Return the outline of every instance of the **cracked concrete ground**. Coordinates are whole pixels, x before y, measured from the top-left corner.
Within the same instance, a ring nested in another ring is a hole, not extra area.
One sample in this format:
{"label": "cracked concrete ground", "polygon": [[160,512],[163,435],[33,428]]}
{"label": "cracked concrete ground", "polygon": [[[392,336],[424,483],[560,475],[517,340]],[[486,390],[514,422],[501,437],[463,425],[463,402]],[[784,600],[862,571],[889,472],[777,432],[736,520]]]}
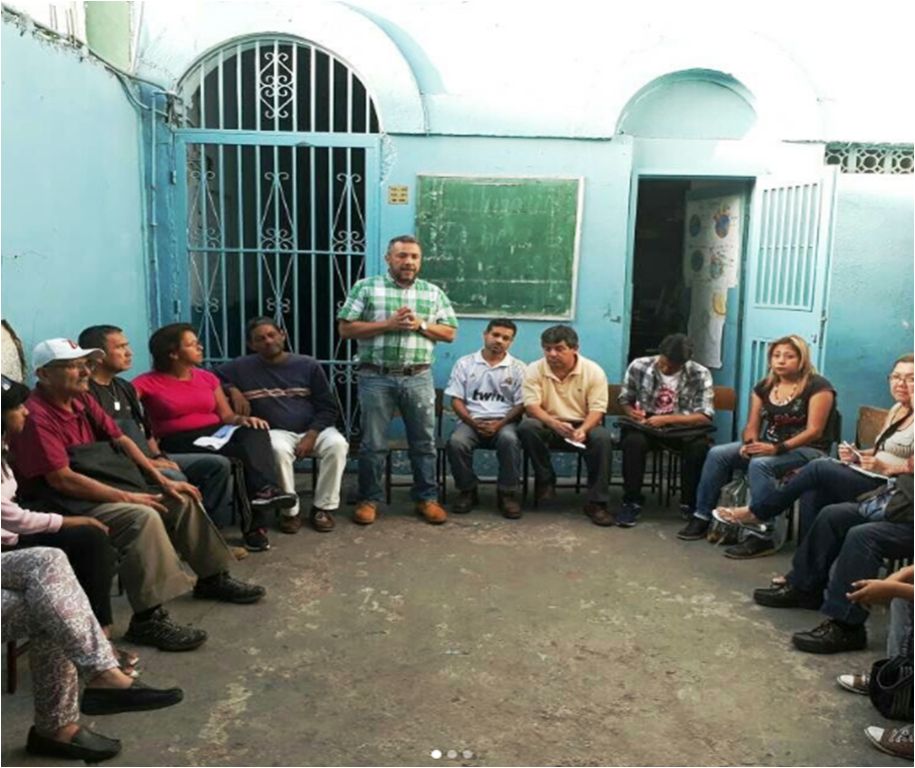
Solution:
{"label": "cracked concrete ground", "polygon": [[[814,611],[764,609],[753,604],[750,591],[789,567],[791,549],[758,560],[732,561],[707,542],[681,542],[674,537],[682,524],[675,507],[648,506],[635,529],[597,528],[580,512],[580,497],[561,491],[558,503],[510,522],[495,514],[492,486],[483,489],[480,509],[435,528],[414,517],[404,491],[373,527],[360,528],[341,515],[333,533],[271,534],[273,549],[238,563],[236,574],[268,586],[267,599],[254,606],[225,606],[182,598],[168,605],[174,617],[206,628],[209,642],[193,653],[169,654],[141,648],[144,681],[184,686],[186,698],[180,705],[163,711],[82,720],[100,732],[123,739],[124,751],[107,765],[892,765],[900,762],[873,749],[862,734],[866,724],[887,725],[865,698],[838,689],[835,676],[868,668],[885,646],[885,612],[874,613],[868,651],[822,657],[793,651],[789,632],[813,627],[821,617]],[[31,716],[30,674],[23,657],[19,693],[2,696],[2,765],[50,764],[27,756],[23,747]],[[115,598],[116,626],[123,632],[130,614],[124,598]]]}

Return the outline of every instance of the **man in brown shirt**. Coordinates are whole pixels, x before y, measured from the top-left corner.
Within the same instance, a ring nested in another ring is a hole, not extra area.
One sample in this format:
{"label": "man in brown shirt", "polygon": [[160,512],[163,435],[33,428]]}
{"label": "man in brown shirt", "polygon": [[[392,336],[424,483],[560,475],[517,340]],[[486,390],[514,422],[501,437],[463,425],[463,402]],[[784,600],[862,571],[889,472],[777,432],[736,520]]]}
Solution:
{"label": "man in brown shirt", "polygon": [[535,495],[538,502],[554,496],[556,477],[549,454],[550,447],[565,447],[571,443],[580,445],[585,457],[588,473],[587,501],[583,510],[596,525],[612,525],[614,520],[607,507],[611,454],[611,435],[601,424],[608,405],[608,385],[606,376],[600,366],[579,354],[579,339],[574,329],[563,324],[547,328],[540,337],[544,357],[528,366],[525,375],[523,394],[526,415],[518,429],[518,435],[533,464],[535,476]]}

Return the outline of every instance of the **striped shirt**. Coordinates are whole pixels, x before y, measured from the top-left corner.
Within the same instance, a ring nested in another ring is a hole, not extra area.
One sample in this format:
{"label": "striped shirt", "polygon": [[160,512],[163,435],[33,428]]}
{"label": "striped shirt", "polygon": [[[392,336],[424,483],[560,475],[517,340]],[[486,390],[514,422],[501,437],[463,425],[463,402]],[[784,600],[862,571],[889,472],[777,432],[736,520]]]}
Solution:
{"label": "striped shirt", "polygon": [[471,417],[477,419],[501,419],[514,407],[523,403],[522,388],[525,370],[525,364],[508,354],[498,363],[491,366],[483,357],[481,351],[461,357],[455,364],[444,394],[464,401]]}
{"label": "striped shirt", "polygon": [[[404,288],[399,286],[389,273],[359,280],[352,288],[344,304],[337,314],[338,320],[349,321],[378,322],[386,320],[401,307],[410,307],[418,318],[426,321],[429,325],[442,324],[457,328],[458,322],[450,301],[443,291],[432,283],[417,278],[411,286]],[[416,331],[398,331],[385,332],[371,338],[358,339],[358,362],[391,367],[433,363],[435,342]]]}

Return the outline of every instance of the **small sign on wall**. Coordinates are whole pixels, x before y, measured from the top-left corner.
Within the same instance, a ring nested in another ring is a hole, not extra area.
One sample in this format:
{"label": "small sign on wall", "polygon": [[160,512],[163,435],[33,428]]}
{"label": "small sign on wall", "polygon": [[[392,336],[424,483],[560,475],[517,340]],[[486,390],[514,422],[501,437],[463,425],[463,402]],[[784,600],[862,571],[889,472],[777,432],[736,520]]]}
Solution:
{"label": "small sign on wall", "polygon": [[404,205],[408,203],[408,185],[389,185],[388,190],[388,204],[397,205]]}

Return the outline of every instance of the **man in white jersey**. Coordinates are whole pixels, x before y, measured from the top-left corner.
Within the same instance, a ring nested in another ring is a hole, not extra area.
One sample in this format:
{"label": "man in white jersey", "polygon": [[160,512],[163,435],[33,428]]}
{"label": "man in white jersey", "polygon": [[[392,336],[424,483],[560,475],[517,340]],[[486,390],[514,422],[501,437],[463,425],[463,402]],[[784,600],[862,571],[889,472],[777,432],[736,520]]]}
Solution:
{"label": "man in white jersey", "polygon": [[460,421],[449,439],[446,449],[459,497],[452,510],[458,513],[468,513],[478,501],[477,488],[478,480],[473,469],[473,450],[478,447],[496,449],[499,467],[497,485],[498,508],[506,518],[516,519],[522,515],[518,495],[521,474],[522,448],[515,427],[524,410],[522,392],[525,365],[508,353],[517,331],[515,323],[508,319],[498,318],[490,321],[483,334],[483,349],[459,359],[454,366],[445,394],[452,397],[452,407]]}

